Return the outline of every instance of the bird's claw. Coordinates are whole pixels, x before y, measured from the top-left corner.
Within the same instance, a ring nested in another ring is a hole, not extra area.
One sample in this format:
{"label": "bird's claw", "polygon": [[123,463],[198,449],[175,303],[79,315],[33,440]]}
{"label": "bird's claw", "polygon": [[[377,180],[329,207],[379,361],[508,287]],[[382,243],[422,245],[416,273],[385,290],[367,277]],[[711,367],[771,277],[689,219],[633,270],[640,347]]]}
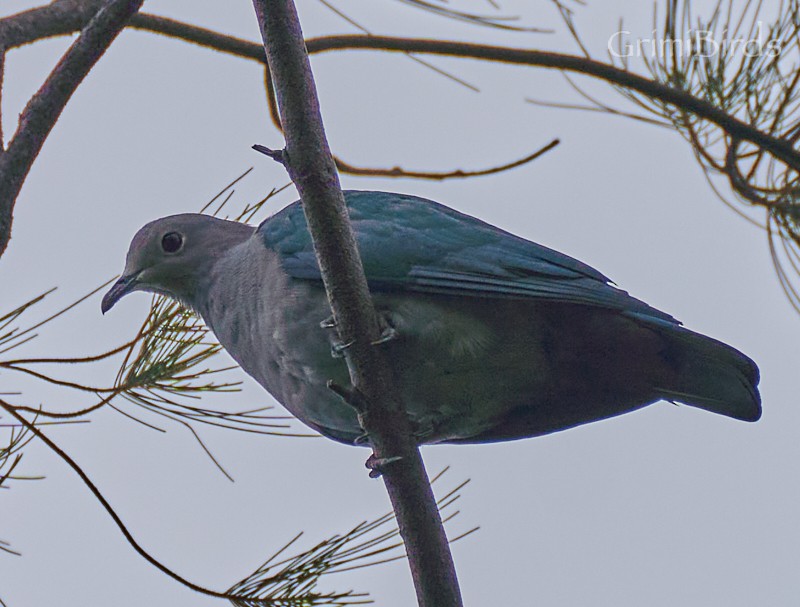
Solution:
{"label": "bird's claw", "polygon": [[331,315],[319,323],[320,328],[326,329],[330,329],[335,328],[338,324],[334,316]]}
{"label": "bird's claw", "polygon": [[[389,324],[384,319],[382,331],[378,339],[371,341],[371,345],[375,346],[387,343],[397,338],[399,334],[397,330]],[[332,338],[331,353],[332,358],[344,358],[346,355],[346,350],[354,345],[355,339],[345,343]],[[335,329],[339,326],[335,316],[331,315],[319,323],[320,328],[328,330]]]}
{"label": "bird's claw", "polygon": [[370,470],[369,475],[370,478],[379,478],[383,473],[386,466],[403,459],[401,456],[397,456],[381,458],[377,457],[374,454],[369,457],[365,463],[365,466]]}
{"label": "bird's claw", "polygon": [[351,341],[346,343],[334,342],[331,346],[331,356],[334,358],[344,358],[346,355],[346,350],[352,346],[356,341]]}
{"label": "bird's claw", "polygon": [[[331,338],[331,356],[334,358],[344,358],[346,355],[346,350],[352,346],[355,342],[355,341],[344,343],[335,338]],[[320,328],[329,330],[334,329],[339,325],[335,317],[332,315],[322,320],[319,324]]]}
{"label": "bird's claw", "polygon": [[397,330],[393,327],[387,326],[382,332],[379,338],[371,342],[371,345],[375,346],[387,343],[397,338],[399,334]]}

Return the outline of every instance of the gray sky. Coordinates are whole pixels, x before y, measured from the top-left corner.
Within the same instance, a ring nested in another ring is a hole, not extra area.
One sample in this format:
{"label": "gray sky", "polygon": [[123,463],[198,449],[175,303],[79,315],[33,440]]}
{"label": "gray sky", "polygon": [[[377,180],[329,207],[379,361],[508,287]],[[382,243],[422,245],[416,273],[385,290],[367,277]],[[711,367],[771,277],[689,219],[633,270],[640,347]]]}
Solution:
{"label": "gray sky", "polygon": [[[563,145],[530,166],[486,178],[438,183],[342,177],[347,188],[396,190],[432,198],[592,264],[632,294],[750,355],[761,366],[764,419],[747,425],[699,410],[661,403],[626,416],[537,439],[487,446],[427,447],[422,451],[431,473],[452,466],[441,492],[470,477],[451,534],[480,525],[481,531],[453,547],[466,604],[727,607],[795,605],[798,592],[800,417],[794,394],[797,316],[786,301],[774,274],[764,233],[738,217],[713,196],[687,146],[676,133],[623,119],[532,107],[523,98],[565,99],[568,89],[556,73],[440,59],[434,61],[482,89],[478,95],[402,57],[352,52],[313,59],[327,130],[334,151],[353,164],[436,169],[481,168],[523,156],[559,136]],[[286,181],[282,169],[248,149],[255,142],[278,148],[282,140],[267,121],[259,66],[145,33],[124,32],[68,105],[37,161],[18,201],[13,239],[0,268],[0,312],[58,284],[58,292],[30,318],[69,302],[120,271],[130,237],[142,224],[158,216],[195,210],[236,175],[255,165],[236,198],[243,203]],[[242,578],[298,531],[307,531],[305,547],[388,510],[383,484],[369,479],[362,464],[369,452],[318,439],[256,437],[210,429],[201,436],[237,481],[232,485],[214,468],[185,429],[173,424],[160,435],[108,410],[94,415],[90,425],[49,429],[48,433],[82,465],[144,547],[183,576],[220,590]],[[47,475],[45,481],[13,484],[0,500],[0,536],[23,553],[22,558],[0,555],[0,597],[11,607],[47,605],[219,605],[172,582],[137,556],[75,475],[42,445],[32,443],[26,451],[23,473]],[[147,295],[128,298],[104,319],[97,297],[45,331],[22,352],[27,355],[89,355],[132,336],[148,307]],[[509,35],[450,22],[387,0],[366,3],[340,0],[336,5],[377,33],[476,40],[511,45],[574,51],[566,36]],[[13,132],[19,111],[69,42],[60,38],[12,52],[8,59],[3,113],[5,133]],[[147,1],[145,10],[258,40],[250,2]],[[364,590],[385,607],[412,605],[414,593],[404,562],[329,578],[323,588]],[[650,4],[614,0],[579,10],[578,24],[600,57],[622,14],[633,32],[650,35]],[[307,36],[354,31],[318,2],[301,1],[300,8]],[[1,390],[26,389],[32,403],[73,407],[83,405],[4,373]],[[528,22],[563,29],[549,3],[504,2],[504,13],[526,15]],[[249,379],[243,393],[220,402],[231,409],[274,402]],[[99,385],[114,380],[111,366],[85,379]],[[5,0],[0,16],[37,4]],[[296,197],[288,191],[268,207],[271,213]],[[488,3],[463,6],[489,13]]]}

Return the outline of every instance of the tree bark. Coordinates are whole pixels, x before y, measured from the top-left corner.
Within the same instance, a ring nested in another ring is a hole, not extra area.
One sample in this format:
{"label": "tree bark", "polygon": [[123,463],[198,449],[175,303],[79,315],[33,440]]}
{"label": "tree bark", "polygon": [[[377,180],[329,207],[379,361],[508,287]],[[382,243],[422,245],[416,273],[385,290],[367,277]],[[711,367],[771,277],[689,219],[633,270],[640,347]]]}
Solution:
{"label": "tree bark", "polygon": [[419,605],[425,607],[461,607],[462,601],[450,550],[426,472],[399,395],[393,388],[392,371],[379,346],[373,345],[380,339],[380,326],[371,299],[337,174],[324,131],[315,86],[299,21],[292,0],[253,0],[264,41],[269,68],[274,81],[287,146],[280,157],[300,193],[332,311],[342,343],[351,344],[345,351],[355,395],[350,404],[364,404],[360,417],[373,449],[373,460],[382,474],[406,548]]}

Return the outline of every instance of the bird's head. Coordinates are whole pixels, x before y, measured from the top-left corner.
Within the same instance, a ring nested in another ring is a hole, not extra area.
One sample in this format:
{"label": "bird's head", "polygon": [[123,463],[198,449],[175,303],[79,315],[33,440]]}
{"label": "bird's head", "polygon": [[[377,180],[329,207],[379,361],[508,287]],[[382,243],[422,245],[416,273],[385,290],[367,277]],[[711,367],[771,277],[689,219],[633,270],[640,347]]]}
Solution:
{"label": "bird's head", "polygon": [[146,291],[168,296],[178,300],[185,305],[193,307],[198,285],[208,278],[215,261],[231,248],[247,239],[255,229],[244,224],[198,214],[180,214],[159,219],[147,224],[139,230],[132,240],[127,256],[124,272],[102,299],[101,309],[104,314],[127,294],[136,291]]}

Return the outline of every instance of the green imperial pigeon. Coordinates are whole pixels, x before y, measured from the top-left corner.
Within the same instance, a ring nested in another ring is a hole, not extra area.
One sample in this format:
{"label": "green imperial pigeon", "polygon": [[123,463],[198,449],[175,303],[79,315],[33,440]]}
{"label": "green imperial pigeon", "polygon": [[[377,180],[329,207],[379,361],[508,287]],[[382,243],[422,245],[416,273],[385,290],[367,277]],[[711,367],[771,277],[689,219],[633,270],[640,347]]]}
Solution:
{"label": "green imperial pigeon", "polygon": [[[747,356],[725,344],[682,327],[677,320],[618,289],[600,272],[570,257],[521,238],[432,201],[408,195],[368,191],[346,191],[345,198],[375,305],[392,338],[384,344],[420,443],[481,443],[537,436],[629,412],[661,400],[675,401],[748,422],[760,419],[759,368]],[[326,386],[328,379],[347,386],[349,379],[345,361],[332,355],[337,349],[335,330],[320,326],[330,311],[301,204],[297,201],[255,227],[198,214],[178,214],[146,224],[132,239],[123,275],[102,299],[103,313],[130,291],[148,291],[171,297],[198,313],[238,364],[302,422],[334,440],[356,445],[363,433],[354,409]]]}

